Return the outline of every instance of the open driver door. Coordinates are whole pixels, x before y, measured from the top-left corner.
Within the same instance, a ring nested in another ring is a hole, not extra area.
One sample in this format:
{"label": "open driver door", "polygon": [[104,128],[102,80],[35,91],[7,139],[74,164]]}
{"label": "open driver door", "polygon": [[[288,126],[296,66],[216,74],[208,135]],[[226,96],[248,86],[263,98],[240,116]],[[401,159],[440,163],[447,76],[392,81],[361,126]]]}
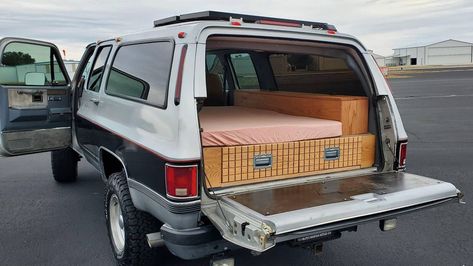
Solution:
{"label": "open driver door", "polygon": [[5,38],[0,40],[0,156],[11,156],[48,151],[64,148],[71,144],[71,125],[72,121],[71,108],[71,98],[70,79],[58,49],[54,44],[40,41],[16,38]]}

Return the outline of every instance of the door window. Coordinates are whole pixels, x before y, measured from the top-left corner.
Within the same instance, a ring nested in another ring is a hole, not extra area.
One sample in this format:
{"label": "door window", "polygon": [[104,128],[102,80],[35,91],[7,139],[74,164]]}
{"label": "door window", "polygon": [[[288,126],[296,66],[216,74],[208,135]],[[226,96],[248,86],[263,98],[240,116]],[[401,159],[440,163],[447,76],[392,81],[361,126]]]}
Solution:
{"label": "door window", "polygon": [[241,53],[237,54],[231,54],[230,59],[235,73],[239,88],[242,89],[260,89],[260,87],[258,79],[254,65],[250,55],[247,53]]}
{"label": "door window", "polygon": [[117,51],[107,82],[106,89],[106,93],[112,95],[133,100],[143,101],[162,108],[166,108],[166,100],[174,47],[171,42],[155,42],[153,43],[136,44],[123,46]]}
{"label": "door window", "polygon": [[37,44],[18,42],[10,42],[5,48],[2,54],[0,70],[0,84],[4,85],[27,86],[62,86],[67,85],[66,75],[58,64],[58,55],[55,49],[49,46]]}
{"label": "door window", "polygon": [[97,92],[100,90],[100,86],[105,68],[106,63],[111,50],[111,46],[103,46],[105,47],[100,47],[95,58],[96,58],[91,70],[91,71],[87,69],[85,70],[91,73],[89,73],[88,84],[87,89],[92,91]]}

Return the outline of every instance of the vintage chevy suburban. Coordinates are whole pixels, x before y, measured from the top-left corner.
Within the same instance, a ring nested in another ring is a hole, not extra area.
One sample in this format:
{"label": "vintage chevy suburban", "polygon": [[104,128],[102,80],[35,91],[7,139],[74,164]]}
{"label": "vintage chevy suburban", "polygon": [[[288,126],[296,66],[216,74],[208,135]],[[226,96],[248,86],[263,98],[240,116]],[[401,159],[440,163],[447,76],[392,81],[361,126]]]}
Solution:
{"label": "vintage chevy suburban", "polygon": [[400,215],[459,199],[463,196],[453,184],[405,172],[407,137],[397,107],[386,82],[370,53],[356,38],[338,32],[334,26],[323,23],[207,11],[156,20],[152,30],[95,42],[88,45],[73,80],[69,79],[57,47],[51,43],[17,38],[5,38],[0,40],[0,155],[11,156],[50,151],[54,179],[59,182],[71,182],[77,179],[77,163],[83,157],[99,171],[106,186],[105,215],[113,253],[119,265],[149,264],[164,247],[180,258],[191,259],[223,253],[236,248],[244,248],[259,254],[277,245],[286,244],[319,250],[322,243],[340,237],[343,231],[354,231],[360,223],[377,221],[382,231],[396,228],[396,220]]}

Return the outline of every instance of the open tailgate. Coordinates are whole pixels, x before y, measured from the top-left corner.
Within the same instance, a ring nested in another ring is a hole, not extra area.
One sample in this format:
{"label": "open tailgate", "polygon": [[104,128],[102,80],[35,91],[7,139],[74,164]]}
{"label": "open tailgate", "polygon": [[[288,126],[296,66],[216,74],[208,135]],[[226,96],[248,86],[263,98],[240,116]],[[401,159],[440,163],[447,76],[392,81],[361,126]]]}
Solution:
{"label": "open tailgate", "polygon": [[315,233],[317,228],[331,228],[326,226],[338,224],[339,230],[344,221],[353,226],[353,220],[359,219],[364,221],[379,220],[380,214],[389,214],[392,218],[410,210],[417,210],[455,198],[459,197],[459,191],[452,184],[426,177],[402,172],[392,172],[390,173],[376,173],[341,179],[331,179],[310,183],[306,183],[283,187],[265,189],[237,194],[221,196],[218,201],[210,199],[203,200],[202,210],[220,231],[225,239],[240,246],[259,252],[265,251],[284,239],[288,240],[288,233],[306,232],[311,229]]}

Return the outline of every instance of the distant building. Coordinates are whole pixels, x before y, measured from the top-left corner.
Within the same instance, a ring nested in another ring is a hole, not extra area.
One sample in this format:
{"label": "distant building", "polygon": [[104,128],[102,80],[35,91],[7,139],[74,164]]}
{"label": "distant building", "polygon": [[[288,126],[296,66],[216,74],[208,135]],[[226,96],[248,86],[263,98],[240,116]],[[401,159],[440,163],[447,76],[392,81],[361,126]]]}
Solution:
{"label": "distant building", "polygon": [[394,53],[392,57],[386,59],[386,65],[390,66],[403,65],[450,65],[473,64],[473,43],[472,43],[450,39],[443,41],[423,46],[418,46],[393,49]]}
{"label": "distant building", "polygon": [[386,66],[386,57],[378,54],[376,54],[371,51],[370,51],[373,57],[377,63],[379,67],[383,67]]}

